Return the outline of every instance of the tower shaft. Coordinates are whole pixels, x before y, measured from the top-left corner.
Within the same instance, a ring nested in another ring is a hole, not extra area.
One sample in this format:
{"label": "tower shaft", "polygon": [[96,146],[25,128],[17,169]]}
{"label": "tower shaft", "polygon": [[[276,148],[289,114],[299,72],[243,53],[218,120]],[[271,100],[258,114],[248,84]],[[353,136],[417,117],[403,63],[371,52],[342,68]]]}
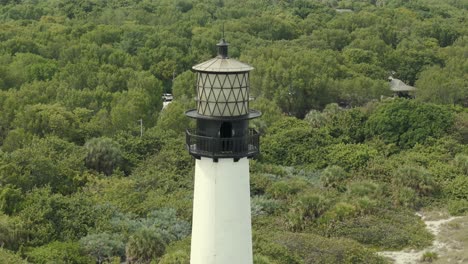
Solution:
{"label": "tower shaft", "polygon": [[242,158],[236,162],[232,159],[220,159],[216,163],[210,158],[201,157],[195,164],[195,186],[194,195],[191,252],[191,264],[253,264],[251,230],[251,222],[249,176],[249,162],[247,158]]}

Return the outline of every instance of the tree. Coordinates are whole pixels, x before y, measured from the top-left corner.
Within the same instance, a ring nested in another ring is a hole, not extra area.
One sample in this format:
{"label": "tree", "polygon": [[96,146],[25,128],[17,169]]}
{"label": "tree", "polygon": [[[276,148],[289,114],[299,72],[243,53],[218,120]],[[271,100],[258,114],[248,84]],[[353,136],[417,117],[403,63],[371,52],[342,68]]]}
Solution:
{"label": "tree", "polygon": [[109,138],[102,137],[100,138],[94,138],[85,143],[85,148],[87,151],[87,155],[85,161],[87,167],[95,170],[99,172],[103,173],[108,176],[112,174],[115,169],[121,166],[122,154],[120,147],[116,142]]}
{"label": "tree", "polygon": [[155,123],[155,122],[159,109],[154,109],[151,99],[151,95],[143,89],[133,89],[120,93],[115,93],[110,114],[114,131],[124,130],[139,131],[138,120],[142,119],[144,123],[150,126]]}
{"label": "tree", "polygon": [[20,208],[18,208],[19,203],[21,202],[23,198],[21,190],[18,188],[16,188],[10,184],[6,184],[5,186],[0,187],[0,211],[6,213],[6,214],[11,215],[17,212]]}
{"label": "tree", "polygon": [[398,99],[385,102],[379,105],[375,111],[370,115],[366,125],[368,137],[381,137],[387,143],[394,143],[403,148],[409,148],[413,146],[417,143],[423,143],[427,139],[431,137],[437,138],[442,136],[452,127],[454,120],[453,113],[449,111],[446,107],[432,104],[425,104],[412,100],[402,99]]}
{"label": "tree", "polygon": [[192,100],[194,99],[196,95],[195,90],[195,82],[196,84],[195,74],[190,71],[186,71],[181,74],[180,74],[175,78],[173,82],[172,89],[173,96],[177,99],[188,98],[186,99]]}
{"label": "tree", "polygon": [[78,242],[63,242],[55,241],[41,247],[37,247],[26,253],[29,260],[35,263],[50,263],[57,262],[68,263],[85,264],[89,264],[93,263],[92,258],[85,256],[83,256],[82,251]]}
{"label": "tree", "polygon": [[183,133],[190,125],[192,120],[185,115],[185,111],[187,110],[186,106],[179,101],[174,101],[167,106],[161,113],[158,118],[157,124],[157,128],[165,130],[171,130],[178,133]]}
{"label": "tree", "polygon": [[166,247],[168,242],[161,233],[157,230],[153,228],[142,228],[131,236],[126,246],[126,256],[129,263],[148,263],[153,260],[155,260],[163,256]]}
{"label": "tree", "polygon": [[0,247],[0,262],[3,263],[10,263],[23,264],[27,264],[28,262],[20,257],[20,256],[11,251]]}
{"label": "tree", "polygon": [[13,250],[17,250],[19,246],[23,243],[26,238],[26,230],[24,226],[24,222],[18,217],[11,217],[0,212],[0,249],[6,248]]}
{"label": "tree", "polygon": [[306,165],[319,168],[324,165],[323,154],[323,147],[332,142],[330,136],[322,130],[311,128],[307,122],[295,118],[287,117],[279,120],[270,127],[269,132],[263,139],[261,157],[263,161],[287,166],[296,165]]}
{"label": "tree", "polygon": [[332,145],[327,148],[328,152],[326,155],[326,159],[329,165],[336,165],[340,166],[347,171],[357,170],[362,167],[364,167],[369,160],[373,158],[378,154],[377,150],[371,147],[366,144],[347,144],[339,143],[341,144]]}
{"label": "tree", "polygon": [[121,236],[114,234],[102,233],[97,234],[91,234],[84,237],[80,239],[80,243],[81,247],[88,255],[92,257],[100,264],[111,259],[112,257],[117,256],[121,257],[124,256],[125,249],[125,245],[122,240]]}
{"label": "tree", "polygon": [[460,57],[450,58],[445,67],[435,66],[430,67],[421,72],[419,78],[416,82],[416,86],[418,89],[416,94],[418,99],[423,101],[442,104],[455,104],[466,105],[468,101],[467,83],[465,74],[463,68],[463,58]]}
{"label": "tree", "polygon": [[43,137],[49,135],[53,135],[72,140],[79,140],[79,122],[73,112],[69,111],[64,107],[59,104],[36,104],[34,105],[26,106],[24,110],[17,115],[13,123],[16,127],[24,129],[24,131],[29,132],[40,137]]}
{"label": "tree", "polygon": [[53,136],[40,139],[36,137],[29,145],[9,153],[5,153],[0,159],[0,181],[3,184],[10,184],[24,191],[28,191],[36,187],[50,186],[54,192],[58,192],[68,194],[73,192],[87,180],[83,177],[85,155],[83,149],[71,143]]}
{"label": "tree", "polygon": [[333,165],[328,167],[322,171],[320,179],[324,187],[330,188],[334,188],[337,190],[342,192],[346,190],[346,186],[345,183],[348,178],[349,178],[349,174],[342,168],[336,165]]}

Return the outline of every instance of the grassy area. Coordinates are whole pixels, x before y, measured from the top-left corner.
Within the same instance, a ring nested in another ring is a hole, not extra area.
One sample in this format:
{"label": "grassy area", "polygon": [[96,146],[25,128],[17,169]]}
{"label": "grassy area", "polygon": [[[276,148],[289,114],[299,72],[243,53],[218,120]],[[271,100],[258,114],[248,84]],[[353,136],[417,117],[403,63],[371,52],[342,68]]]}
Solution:
{"label": "grassy area", "polygon": [[468,263],[468,215],[455,219],[446,225],[442,226],[441,231],[438,236],[438,240],[446,245],[439,253],[439,258],[432,263],[446,264],[447,263]]}

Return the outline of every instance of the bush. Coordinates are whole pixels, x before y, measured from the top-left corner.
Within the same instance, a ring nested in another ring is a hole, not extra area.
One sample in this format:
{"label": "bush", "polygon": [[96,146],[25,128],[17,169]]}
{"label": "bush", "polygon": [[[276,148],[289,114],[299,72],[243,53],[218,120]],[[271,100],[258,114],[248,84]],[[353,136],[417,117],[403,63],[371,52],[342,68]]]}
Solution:
{"label": "bush", "polygon": [[412,189],[408,187],[402,186],[404,187],[398,186],[393,190],[392,195],[393,205],[396,206],[401,206],[409,208],[416,208],[420,206],[420,200],[416,192]]}
{"label": "bush", "polygon": [[13,252],[0,247],[0,263],[24,264],[28,264],[28,262],[17,255]]}
{"label": "bush", "polygon": [[450,214],[455,215],[462,215],[468,212],[468,200],[450,200],[448,203],[448,210]]}
{"label": "bush", "polygon": [[352,196],[360,197],[364,197],[366,196],[376,198],[380,196],[382,192],[382,189],[380,185],[376,183],[369,181],[362,181],[358,182],[353,182],[349,184],[348,185],[347,190],[348,188],[348,193]]}
{"label": "bush", "polygon": [[96,262],[101,263],[109,260],[116,256],[120,257],[125,255],[124,254],[125,247],[122,241],[122,237],[118,235],[105,233],[98,234],[91,234],[84,237],[80,239],[80,244],[85,253],[94,258]]}
{"label": "bush", "polygon": [[302,264],[303,262],[297,255],[290,250],[284,245],[278,242],[277,234],[266,231],[258,232],[254,230],[253,237],[253,250],[254,256],[261,255],[268,258],[272,263],[279,264],[285,263],[292,264]]}
{"label": "bush", "polygon": [[331,143],[331,137],[325,131],[311,128],[307,122],[293,118],[284,118],[273,124],[268,134],[263,137],[261,159],[270,163],[288,166],[301,165],[306,165],[318,167],[323,167],[323,147]]}
{"label": "bush", "polygon": [[269,199],[263,196],[254,196],[251,200],[251,211],[252,217],[258,216],[261,215],[272,215],[276,213],[281,207],[281,205],[278,201],[273,199]]}
{"label": "bush", "polygon": [[88,264],[96,263],[92,258],[87,256],[83,256],[83,253],[78,242],[63,242],[55,241],[43,246],[34,248],[29,252],[26,253],[28,259],[34,263],[42,264],[55,263],[65,263]]}
{"label": "bush", "polygon": [[159,264],[189,264],[190,262],[190,255],[186,252],[181,250],[177,250],[179,251],[172,252],[164,255],[162,259],[157,263]]}
{"label": "bush", "polygon": [[327,148],[326,158],[328,165],[337,165],[343,168],[348,171],[356,170],[360,168],[365,167],[368,161],[377,155],[377,150],[365,144],[345,144],[341,143],[339,144],[333,145]]}
{"label": "bush", "polygon": [[126,255],[128,263],[134,263],[149,262],[158,258],[162,257],[165,252],[166,247],[169,241],[165,237],[159,230],[152,228],[141,228],[130,237],[127,243],[126,248]]}
{"label": "bush", "polygon": [[446,192],[449,196],[450,198],[454,199],[467,200],[468,202],[468,175],[459,175],[456,177],[446,185]]}
{"label": "bush", "polygon": [[111,175],[114,170],[119,166],[122,159],[122,154],[119,145],[114,141],[112,139],[103,137],[104,138],[94,138],[85,143],[85,147],[87,151],[86,162],[86,166],[91,169],[93,169],[106,175]]}
{"label": "bush", "polygon": [[371,215],[364,215],[353,217],[349,217],[340,222],[334,222],[327,235],[333,236],[344,237],[352,239],[366,245],[379,248],[393,250],[398,250],[407,247],[421,248],[430,245],[432,241],[433,235],[427,231],[424,223],[411,211],[388,211],[380,210]]}
{"label": "bush", "polygon": [[404,187],[408,187],[414,190],[418,195],[423,196],[427,196],[436,193],[440,187],[434,182],[432,175],[428,171],[423,168],[414,166],[404,166],[399,168],[398,168],[393,178],[393,183],[396,188]]}
{"label": "bush", "polygon": [[298,198],[298,201],[294,203],[286,216],[286,225],[290,231],[301,231],[310,223],[322,215],[326,210],[328,206],[328,202],[323,196],[315,194],[305,194]]}
{"label": "bush", "polygon": [[459,154],[455,156],[454,162],[456,166],[460,169],[460,171],[466,175],[468,175],[468,155]]}
{"label": "bush", "polygon": [[256,264],[275,264],[276,262],[271,261],[268,257],[258,254],[257,254],[253,256],[253,263]]}
{"label": "bush", "polygon": [[339,166],[333,165],[326,168],[326,169],[322,171],[320,179],[324,187],[329,188],[333,188],[341,192],[345,191],[346,190],[346,186],[345,181],[348,179],[349,175],[345,170]]}
{"label": "bush", "polygon": [[[326,238],[311,234],[284,233],[276,236],[277,241],[288,248],[293,253],[297,254],[304,260],[304,264],[320,263],[323,264],[334,264],[338,263],[342,264],[361,263],[376,264],[387,263],[382,257],[376,255],[372,251],[365,248],[358,243],[352,240],[339,238]],[[283,263],[290,263],[288,262],[280,262]]]}
{"label": "bush", "polygon": [[438,138],[446,134],[452,126],[454,122],[454,115],[449,111],[447,107],[433,104],[422,103],[414,100],[400,99],[396,99],[387,101],[377,106],[377,109],[370,116],[366,124],[366,128],[368,137],[381,137],[387,143],[394,143],[403,148],[411,148],[417,143],[424,143],[428,138],[433,137]]}
{"label": "bush", "polygon": [[434,252],[429,251],[424,253],[421,259],[422,262],[427,262],[431,263],[436,260],[438,259],[438,254],[435,252]]}
{"label": "bush", "polygon": [[251,195],[264,195],[267,189],[272,183],[272,179],[266,175],[265,174],[257,173],[252,173],[250,179],[250,185]]}
{"label": "bush", "polygon": [[25,229],[25,225],[21,218],[14,216],[9,216],[4,214],[0,212],[0,248],[4,248],[12,250],[17,250],[22,243],[26,240],[27,236],[27,229]]}
{"label": "bush", "polygon": [[299,191],[303,189],[306,184],[305,182],[299,181],[277,181],[279,182],[275,182],[267,189],[266,194],[270,197],[271,197],[275,199],[286,199],[293,195],[297,194]]}
{"label": "bush", "polygon": [[191,241],[190,237],[185,238],[185,239],[173,242],[169,244],[166,248],[166,253],[161,259],[158,263],[161,264],[189,264],[190,260],[190,245]]}

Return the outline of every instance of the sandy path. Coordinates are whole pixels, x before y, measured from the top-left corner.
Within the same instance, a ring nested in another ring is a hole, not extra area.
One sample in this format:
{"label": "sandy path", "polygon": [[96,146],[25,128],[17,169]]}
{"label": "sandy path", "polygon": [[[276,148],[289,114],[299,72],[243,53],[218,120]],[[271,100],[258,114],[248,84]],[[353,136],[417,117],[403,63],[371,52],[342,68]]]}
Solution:
{"label": "sandy path", "polygon": [[432,245],[422,250],[414,250],[392,251],[386,251],[378,252],[379,255],[387,257],[393,259],[395,264],[410,264],[419,263],[424,253],[428,251],[435,252],[439,253],[439,252],[448,250],[448,245],[445,243],[440,241],[438,236],[440,232],[443,225],[461,217],[452,217],[444,219],[436,220],[425,220],[425,216],[418,214],[426,224],[426,228],[435,236],[435,240],[434,240]]}

